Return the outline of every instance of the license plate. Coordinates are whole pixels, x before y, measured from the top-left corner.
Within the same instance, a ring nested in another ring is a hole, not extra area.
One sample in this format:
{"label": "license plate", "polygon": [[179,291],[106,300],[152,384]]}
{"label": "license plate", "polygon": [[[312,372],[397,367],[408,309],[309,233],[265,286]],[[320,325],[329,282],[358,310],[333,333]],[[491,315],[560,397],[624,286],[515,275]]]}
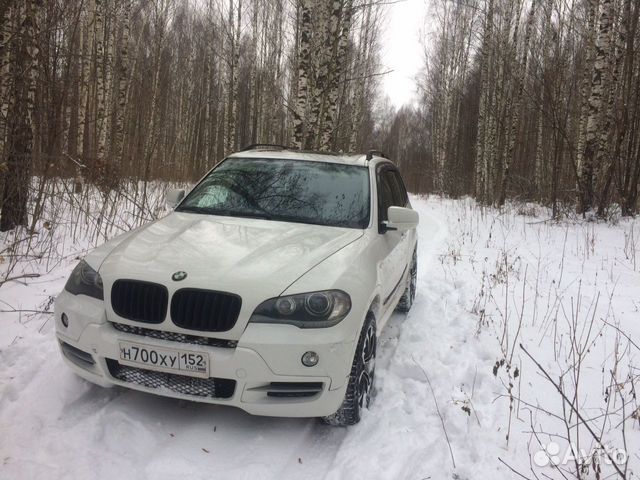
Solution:
{"label": "license plate", "polygon": [[120,363],[126,365],[138,367],[143,366],[148,369],[170,373],[176,373],[196,377],[209,378],[209,358],[207,354],[185,350],[171,349],[141,344],[131,342],[119,341],[120,357]]}

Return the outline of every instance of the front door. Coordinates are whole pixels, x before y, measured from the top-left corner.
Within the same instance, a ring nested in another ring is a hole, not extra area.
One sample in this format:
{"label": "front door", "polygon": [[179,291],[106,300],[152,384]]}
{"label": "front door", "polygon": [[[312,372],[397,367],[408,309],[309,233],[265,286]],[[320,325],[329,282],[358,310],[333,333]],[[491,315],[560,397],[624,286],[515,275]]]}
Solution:
{"label": "front door", "polygon": [[383,222],[387,220],[387,211],[390,206],[399,206],[404,207],[408,206],[408,199],[398,172],[393,166],[384,164],[377,172],[378,208],[378,218],[379,242],[383,255],[378,267],[378,277],[381,283],[380,287],[382,295],[381,301],[383,312],[393,305],[393,301],[405,286],[404,278],[408,264],[410,242],[407,232],[386,229]]}

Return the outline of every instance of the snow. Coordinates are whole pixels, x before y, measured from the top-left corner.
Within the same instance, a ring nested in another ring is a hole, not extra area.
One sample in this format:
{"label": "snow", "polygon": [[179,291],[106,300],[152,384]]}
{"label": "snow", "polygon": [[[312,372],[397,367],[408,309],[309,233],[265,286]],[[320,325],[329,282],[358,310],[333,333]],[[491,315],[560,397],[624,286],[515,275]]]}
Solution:
{"label": "snow", "polygon": [[[78,256],[105,239],[148,219],[132,217],[134,198],[113,209],[114,227],[91,221],[103,207],[97,192],[90,211],[70,204],[56,211],[53,202],[44,210],[60,219],[48,229],[40,224],[30,256],[16,261],[2,245],[2,278],[37,272],[40,277],[12,280],[0,286],[0,479],[64,478],[239,479],[245,478],[502,479],[517,478],[511,467],[528,478],[570,478],[576,464],[539,467],[533,462],[541,443],[556,442],[563,457],[568,437],[589,452],[594,444],[586,426],[576,427],[576,416],[522,348],[520,343],[563,389],[568,399],[576,398],[579,413],[606,444],[628,451],[627,478],[635,478],[640,470],[640,426],[635,396],[640,350],[640,220],[620,220],[616,225],[570,219],[550,223],[547,210],[531,205],[511,205],[503,211],[479,207],[471,199],[411,198],[420,215],[418,297],[409,315],[394,314],[379,340],[376,397],[359,425],[346,429],[322,426],[313,420],[254,417],[236,409],[174,400],[124,389],[100,389],[75,376],[64,366],[57,347],[50,314],[25,310],[50,311],[50,298],[60,291]],[[603,465],[603,479],[614,467]],[[150,211],[161,213],[157,200]],[[5,246],[18,237],[2,238]],[[592,468],[583,478],[596,478]],[[162,197],[156,184],[153,197]]]}

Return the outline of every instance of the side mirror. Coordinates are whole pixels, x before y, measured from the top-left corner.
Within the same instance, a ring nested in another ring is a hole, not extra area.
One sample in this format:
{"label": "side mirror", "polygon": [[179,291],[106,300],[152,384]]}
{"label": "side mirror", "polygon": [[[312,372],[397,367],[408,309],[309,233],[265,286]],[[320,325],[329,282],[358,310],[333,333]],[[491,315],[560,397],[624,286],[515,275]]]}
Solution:
{"label": "side mirror", "polygon": [[395,206],[388,207],[387,216],[388,220],[383,223],[386,230],[392,230],[405,231],[417,227],[419,220],[419,214],[415,211],[413,209]]}
{"label": "side mirror", "polygon": [[175,208],[178,204],[185,196],[185,189],[169,189],[166,194],[165,200],[166,204],[169,208]]}

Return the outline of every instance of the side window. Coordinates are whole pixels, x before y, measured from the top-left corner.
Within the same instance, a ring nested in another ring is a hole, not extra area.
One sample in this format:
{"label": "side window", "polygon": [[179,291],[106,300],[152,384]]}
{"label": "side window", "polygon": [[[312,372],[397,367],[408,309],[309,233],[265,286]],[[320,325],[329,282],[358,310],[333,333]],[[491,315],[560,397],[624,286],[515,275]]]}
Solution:
{"label": "side window", "polygon": [[406,207],[407,199],[402,185],[400,182],[396,171],[390,168],[383,170],[382,174],[385,178],[391,189],[392,199],[391,205],[395,206]]}
{"label": "side window", "polygon": [[389,175],[389,170],[384,169],[379,171],[377,176],[378,180],[378,193],[379,221],[380,222],[387,220],[387,211],[390,206],[395,205],[394,190],[392,179]]}
{"label": "side window", "polygon": [[403,181],[398,171],[394,170],[392,172],[395,182],[400,201],[401,203],[398,204],[398,206],[406,207],[409,202],[407,192]]}

